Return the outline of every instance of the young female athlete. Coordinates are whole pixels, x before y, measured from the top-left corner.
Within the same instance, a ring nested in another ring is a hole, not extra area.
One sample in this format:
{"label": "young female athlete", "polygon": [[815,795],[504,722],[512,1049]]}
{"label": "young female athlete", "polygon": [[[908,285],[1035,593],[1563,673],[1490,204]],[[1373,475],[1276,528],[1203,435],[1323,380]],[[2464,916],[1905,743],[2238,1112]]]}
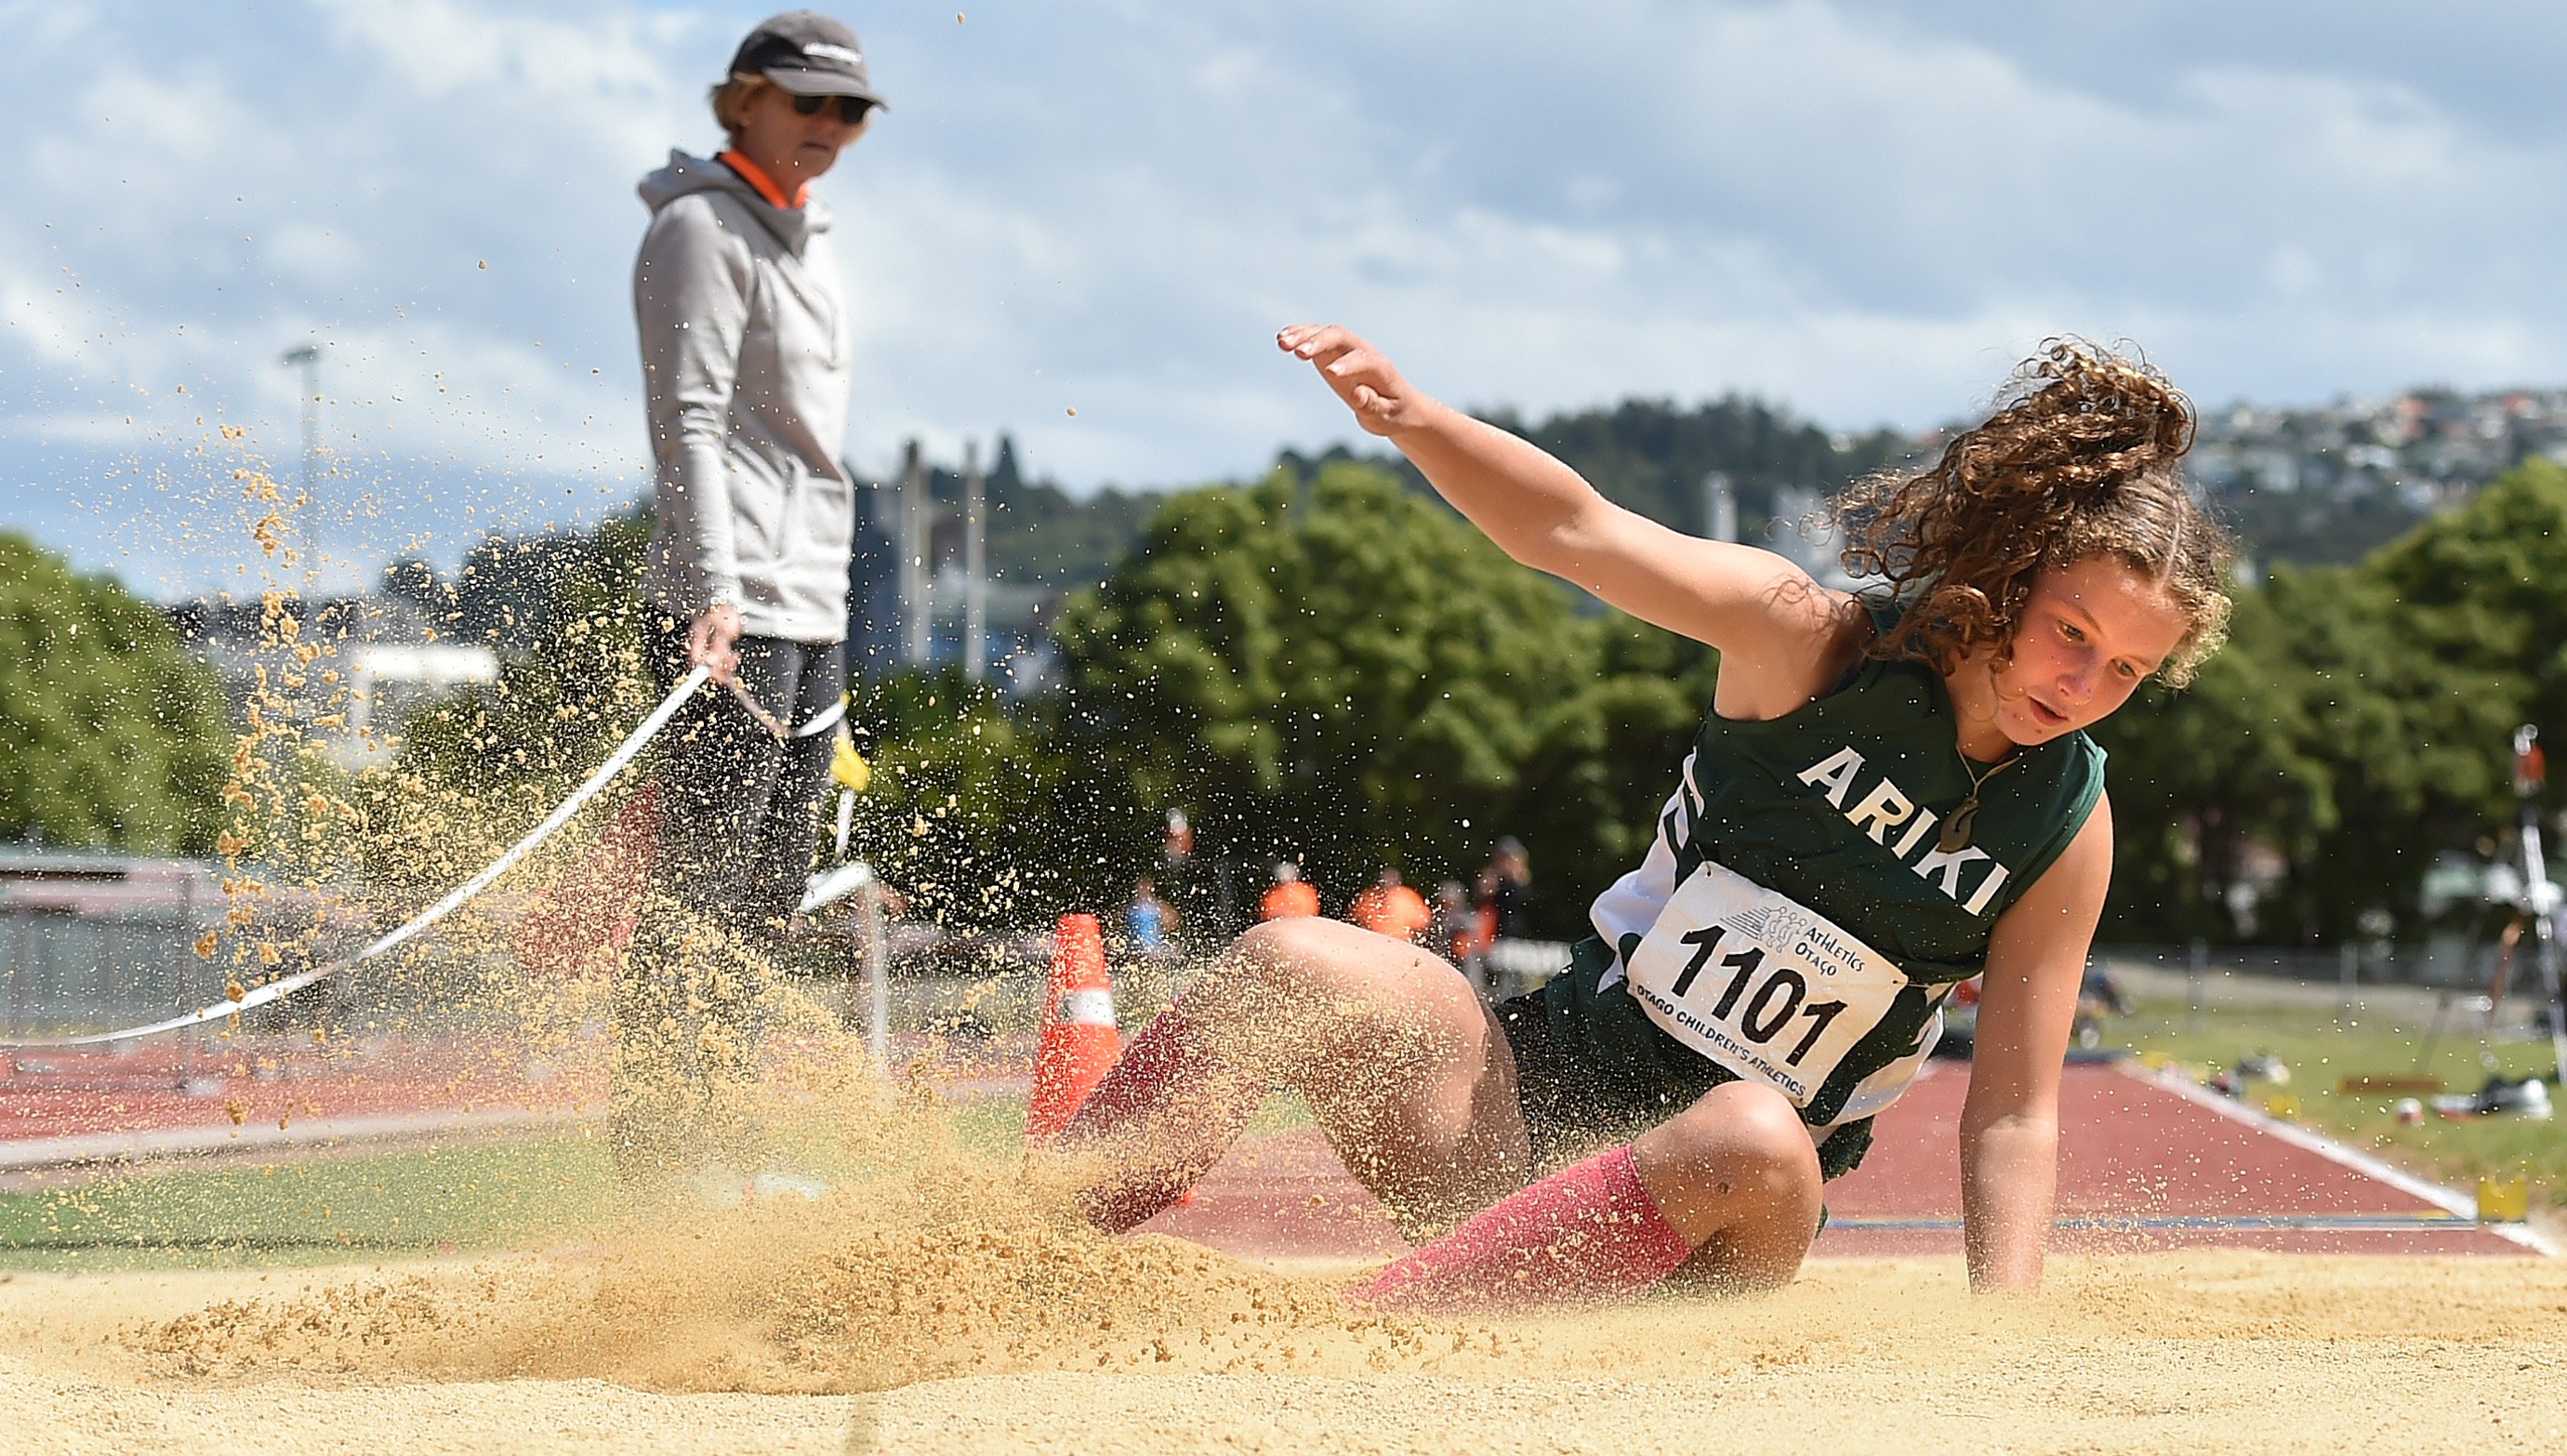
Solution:
{"label": "young female athlete", "polygon": [[1828,588],[1772,552],[1684,536],[1610,503],[1556,458],[1422,395],[1379,352],[1341,327],[1292,326],[1278,338],[1509,555],[1723,654],[1713,703],[1643,863],[1600,895],[1569,969],[1538,992],[1489,1010],[1455,969],[1425,952],[1330,920],[1281,920],[1251,930],[1135,1041],[1062,1138],[1087,1156],[1081,1207],[1100,1227],[1127,1229],[1166,1206],[1218,1159],[1271,1087],[1299,1091],[1345,1163],[1417,1237],[1467,1222],[1389,1266],[1363,1297],[1406,1310],[1617,1298],[1683,1271],[1720,1289],[1753,1290],[1789,1282],[1821,1226],[1823,1181],[1851,1169],[1939,1034],[1939,1004],[1958,982],[1986,975],[1960,1142],[1969,1272],[1980,1287],[2029,1288],[2039,1280],[2056,1193],[2057,1092],[2087,952],[2111,875],[2112,832],[2100,750],[2083,733],[2153,674],[2179,685],[2224,632],[2226,537],[2191,501],[2176,468],[2193,436],[2188,403],[2154,370],[2077,342],[2053,342],[2019,371],[1994,415],[1949,442],[1930,469],[1858,484],[1838,502],[1851,565],[1880,585],[1858,597]]}

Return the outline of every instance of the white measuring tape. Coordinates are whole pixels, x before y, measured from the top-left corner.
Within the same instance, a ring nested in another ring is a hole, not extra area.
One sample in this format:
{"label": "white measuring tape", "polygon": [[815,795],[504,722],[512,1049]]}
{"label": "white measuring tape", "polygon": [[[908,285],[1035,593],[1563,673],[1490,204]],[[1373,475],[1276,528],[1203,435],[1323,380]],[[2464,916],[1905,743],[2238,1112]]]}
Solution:
{"label": "white measuring tape", "polygon": [[131,1039],[222,1019],[280,1000],[318,982],[391,952],[419,935],[489,886],[559,828],[632,761],[710,677],[710,670],[699,666],[683,679],[606,760],[538,825],[485,868],[414,918],[344,960],[290,975],[249,990],[237,1000],[227,999],[160,1021],[74,1037],[0,1038],[0,1047],[65,1047]]}

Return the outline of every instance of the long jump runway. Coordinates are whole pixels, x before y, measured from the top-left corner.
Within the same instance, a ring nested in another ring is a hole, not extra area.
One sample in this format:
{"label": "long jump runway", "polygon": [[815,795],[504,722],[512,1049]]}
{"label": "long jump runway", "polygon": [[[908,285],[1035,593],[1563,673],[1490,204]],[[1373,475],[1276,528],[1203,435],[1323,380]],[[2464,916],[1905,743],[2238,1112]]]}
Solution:
{"label": "long jump runway", "polygon": [[[2546,1251],[2522,1229],[2477,1225],[2468,1200],[2301,1129],[2126,1063],[2070,1065],[2063,1086],[2058,1234],[2053,1246],[2071,1253],[2132,1253],[2197,1246],[2328,1254],[2532,1256]],[[1199,1186],[1194,1199],[1144,1226],[1238,1254],[1282,1258],[1384,1257],[1406,1248],[1379,1207],[1350,1179],[1315,1129],[1301,1129],[1245,1142]],[[1828,1188],[1829,1223],[1813,1253],[1818,1258],[1958,1254],[1961,1249],[1957,1133],[1968,1070],[1950,1063],[1935,1063],[1876,1124],[1874,1144],[1862,1167]]]}
{"label": "long jump runway", "polygon": [[[2297,1253],[2526,1256],[2546,1251],[2522,1228],[2476,1225],[2468,1196],[2432,1186],[2329,1140],[2129,1063],[2071,1065],[2063,1081],[2058,1249],[2099,1254],[2206,1246]],[[326,1059],[289,1037],[203,1056],[130,1053],[23,1058],[0,1074],[0,1183],[15,1169],[75,1160],[440,1131],[450,1133],[563,1120],[600,1090],[579,1068],[535,1084],[491,1046],[384,1046],[352,1059]],[[1244,1141],[1185,1203],[1145,1227],[1239,1254],[1283,1258],[1384,1258],[1406,1248],[1379,1207],[1345,1172],[1316,1130],[1305,1128]],[[1829,1223],[1814,1251],[1816,1258],[1950,1254],[1961,1250],[1957,1132],[1967,1067],[1933,1062],[1906,1095],[1880,1118],[1866,1162],[1829,1187]]]}

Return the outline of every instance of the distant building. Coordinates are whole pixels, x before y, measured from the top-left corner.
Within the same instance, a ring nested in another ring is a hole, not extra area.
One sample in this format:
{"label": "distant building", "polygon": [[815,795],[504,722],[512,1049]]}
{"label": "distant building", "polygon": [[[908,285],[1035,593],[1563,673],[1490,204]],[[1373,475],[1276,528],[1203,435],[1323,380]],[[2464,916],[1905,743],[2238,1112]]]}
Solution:
{"label": "distant building", "polygon": [[1858,584],[1843,565],[1842,552],[1846,539],[1826,515],[1826,496],[1815,487],[1777,486],[1774,490],[1774,514],[1770,530],[1770,549],[1799,565],[1824,586],[1851,591]]}
{"label": "distant building", "polygon": [[[395,590],[355,596],[281,601],[278,608],[295,619],[291,635],[281,630],[264,602],[214,597],[183,604],[170,613],[183,641],[200,654],[221,680],[230,721],[244,724],[253,701],[287,707],[310,740],[352,771],[389,755],[407,715],[415,705],[465,685],[497,681],[499,661],[488,647],[453,640],[450,625],[437,622],[432,607]],[[305,663],[296,649],[305,645],[320,647],[322,654]],[[400,562],[388,578],[411,566]]]}
{"label": "distant building", "polygon": [[898,669],[903,647],[902,586],[899,545],[901,530],[900,481],[866,480],[849,465],[849,474],[857,481],[846,639],[849,670],[854,676],[871,677]]}
{"label": "distant building", "polygon": [[[1050,681],[1055,664],[1047,629],[1065,592],[1057,586],[1010,581],[984,564],[977,586],[969,564],[983,551],[974,539],[972,480],[968,470],[935,465],[913,449],[902,469],[889,479],[857,478],[857,514],[851,559],[847,640],[850,672],[865,678],[921,667],[981,664],[987,677],[1010,695],[1036,691]],[[1012,481],[1013,463],[1003,445],[991,479]],[[995,503],[984,493],[978,525],[985,532]],[[975,653],[967,637],[977,624],[981,640]]]}
{"label": "distant building", "polygon": [[2199,437],[2188,465],[2195,476],[2219,491],[2313,491],[2342,495],[2386,487],[2437,505],[2464,496],[2528,456],[2567,456],[2567,391],[2506,390],[2471,396],[2427,388],[2374,402],[2342,400],[2327,406],[2297,409],[2238,407],[2202,415]]}
{"label": "distant building", "polygon": [[498,681],[498,659],[490,649],[478,645],[443,642],[390,643],[359,643],[343,653],[349,667],[349,695],[344,728],[327,738],[333,756],[352,771],[389,754],[402,724],[415,706],[463,686]]}

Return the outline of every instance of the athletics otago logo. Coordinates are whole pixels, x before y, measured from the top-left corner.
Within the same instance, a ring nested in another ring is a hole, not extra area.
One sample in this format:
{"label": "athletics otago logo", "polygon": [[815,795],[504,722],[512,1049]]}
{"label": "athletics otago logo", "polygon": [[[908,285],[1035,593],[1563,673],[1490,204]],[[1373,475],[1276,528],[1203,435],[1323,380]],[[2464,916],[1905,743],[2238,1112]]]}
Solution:
{"label": "athletics otago logo", "polygon": [[[1849,808],[1848,799],[1866,762],[1862,754],[1847,745],[1797,775],[1802,782],[1825,788],[1828,801],[1873,841],[1890,848],[1893,857],[1902,862],[1926,843],[1928,831],[1938,818],[1936,811],[1920,806],[1885,774]],[[1952,852],[1930,847],[1912,863],[1911,869],[1972,915],[1983,913],[2011,872],[1980,848],[1965,846]],[[1965,867],[1979,860],[1987,865],[1965,900],[1959,887]],[[1904,827],[1893,845],[1889,830]]]}
{"label": "athletics otago logo", "polygon": [[1760,941],[1789,941],[1789,935],[1774,935],[1772,922],[1780,915],[1777,907],[1757,906],[1735,913],[1724,922]]}

